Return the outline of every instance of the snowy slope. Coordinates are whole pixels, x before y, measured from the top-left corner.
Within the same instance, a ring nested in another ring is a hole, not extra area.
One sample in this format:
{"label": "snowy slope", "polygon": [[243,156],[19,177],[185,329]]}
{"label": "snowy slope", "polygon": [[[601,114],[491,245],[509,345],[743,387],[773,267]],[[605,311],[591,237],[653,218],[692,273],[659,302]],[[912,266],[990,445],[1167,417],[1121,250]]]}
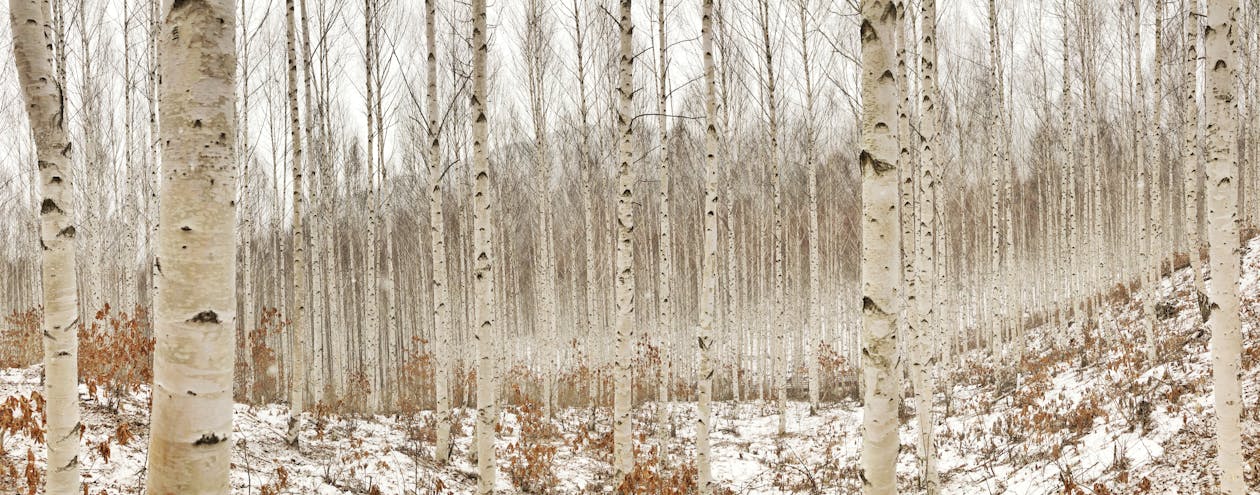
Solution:
{"label": "snowy slope", "polygon": [[[1214,421],[1208,341],[1185,291],[1190,273],[1183,269],[1161,283],[1159,301],[1175,303],[1176,314],[1160,323],[1161,360],[1151,367],[1142,359],[1141,300],[1118,300],[1093,319],[1105,332],[1075,327],[1062,348],[1041,348],[1056,339],[1038,337],[1051,329],[1031,329],[1025,366],[1017,376],[997,373],[992,365],[969,357],[949,378],[955,385],[936,395],[936,415],[950,414],[936,426],[944,494],[1050,494],[1209,493],[1215,471]],[[467,456],[473,415],[462,410],[452,464],[440,467],[432,461],[431,415],[363,418],[309,416],[300,452],[282,444],[287,411],[279,405],[256,408],[237,404],[235,411],[233,493],[382,494],[470,493],[475,485],[474,462]],[[714,476],[723,488],[738,494],[857,493],[861,408],[852,403],[828,404],[814,417],[803,403],[790,403],[789,432],[780,437],[772,404],[755,402],[715,405]],[[148,395],[141,392],[113,410],[99,400],[85,400],[83,473],[92,495],[143,493]],[[588,431],[590,410],[560,411],[553,435],[542,444],[552,450],[546,470],[553,493],[597,493],[611,491],[606,410],[596,411],[596,431]],[[1260,350],[1260,239],[1252,239],[1244,264],[1245,416],[1247,479],[1254,493],[1260,493]],[[662,476],[688,476],[685,467],[694,456],[694,405],[669,404],[670,430],[665,436],[665,462],[648,467]],[[505,407],[498,443],[500,492],[517,493],[511,477],[513,444],[520,440],[521,414]],[[23,476],[29,450],[37,466],[43,463],[42,449],[22,435],[4,439],[5,452],[20,476],[0,479],[0,493],[27,492]],[[914,422],[908,410],[902,431],[903,447],[899,463],[903,492],[918,493]],[[27,395],[39,389],[39,367],[0,371],[0,397]],[[636,427],[646,456],[658,444],[652,429],[656,412],[650,404],[637,410]],[[133,436],[124,446],[118,443],[120,424]]]}

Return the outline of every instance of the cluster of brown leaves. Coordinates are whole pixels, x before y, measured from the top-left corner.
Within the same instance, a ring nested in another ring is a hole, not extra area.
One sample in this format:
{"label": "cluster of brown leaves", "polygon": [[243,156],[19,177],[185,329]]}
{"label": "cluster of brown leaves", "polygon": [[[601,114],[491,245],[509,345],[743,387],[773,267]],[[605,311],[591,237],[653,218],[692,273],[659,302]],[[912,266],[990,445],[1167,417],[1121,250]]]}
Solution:
{"label": "cluster of brown leaves", "polygon": [[525,400],[517,409],[517,416],[520,429],[518,439],[507,447],[506,456],[508,463],[507,473],[517,489],[524,493],[537,494],[553,493],[559,481],[554,470],[554,460],[558,449],[553,440],[560,435],[555,426],[544,416],[538,403],[531,400]]}
{"label": "cluster of brown leaves", "polygon": [[122,398],[138,391],[142,385],[151,384],[153,376],[153,359],[154,339],[148,326],[146,312],[138,307],[130,314],[123,312],[115,314],[107,303],[104,308],[98,311],[91,322],[79,326],[78,333],[80,349],[79,356],[80,377],[87,386],[91,397],[103,396],[107,405],[116,408]]}
{"label": "cluster of brown leaves", "polygon": [[44,420],[45,400],[39,392],[32,392],[30,396],[9,396],[0,406],[0,486],[16,487],[24,482],[27,495],[34,495],[41,485],[42,471],[36,463],[32,449],[28,448],[25,468],[20,471],[7,454],[5,442],[8,438],[19,435],[29,438],[36,444],[43,444],[45,440]]}
{"label": "cluster of brown leaves", "polygon": [[11,314],[4,317],[4,328],[0,332],[0,367],[9,368],[25,368],[39,362],[42,358],[41,326],[42,322],[42,307],[37,307],[22,311],[15,311]]}

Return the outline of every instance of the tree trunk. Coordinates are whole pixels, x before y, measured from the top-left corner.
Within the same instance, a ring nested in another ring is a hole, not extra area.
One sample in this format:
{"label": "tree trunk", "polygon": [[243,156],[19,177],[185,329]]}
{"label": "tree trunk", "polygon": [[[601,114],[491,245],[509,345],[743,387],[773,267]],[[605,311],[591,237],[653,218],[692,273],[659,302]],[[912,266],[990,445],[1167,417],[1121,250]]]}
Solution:
{"label": "tree trunk", "polygon": [[1208,244],[1211,266],[1208,292],[1210,311],[1208,325],[1212,329],[1211,348],[1217,420],[1217,460],[1222,473],[1221,492],[1230,495],[1243,495],[1246,491],[1242,467],[1241,424],[1242,402],[1240,377],[1241,371],[1241,339],[1238,285],[1241,267],[1237,209],[1237,154],[1235,134],[1237,103],[1235,96],[1236,72],[1233,33],[1238,3],[1227,0],[1207,0],[1207,27],[1205,39],[1205,53],[1207,61],[1207,179],[1206,183]]}
{"label": "tree trunk", "polygon": [[41,282],[43,311],[44,381],[46,405],[47,471],[45,492],[52,495],[75,495],[81,490],[78,458],[81,428],[78,401],[78,311],[76,260],[76,228],[74,224],[71,148],[68,134],[64,126],[65,109],[61,89],[54,78],[54,52],[45,39],[50,27],[49,3],[37,0],[10,0],[10,11],[14,57],[35,144],[39,175],[37,190],[40,201]]}
{"label": "tree trunk", "polygon": [[895,67],[896,6],[889,0],[863,0],[861,8],[862,88],[862,150],[860,157],[862,176],[862,251],[861,274],[863,298],[862,360],[864,391],[861,464],[864,495],[896,494],[895,462],[899,447],[897,432],[900,397],[897,364],[897,326],[900,259],[897,202],[898,135],[896,129],[898,89]]}
{"label": "tree trunk", "polygon": [[495,374],[494,351],[494,331],[495,311],[492,233],[493,216],[489,162],[487,151],[488,130],[486,100],[486,59],[488,54],[486,12],[486,0],[472,0],[472,91],[470,102],[472,116],[474,193],[473,204],[473,253],[475,281],[474,333],[477,349],[477,414],[476,447],[479,478],[477,491],[479,495],[493,494],[495,483],[495,454],[494,443],[497,418],[493,375]]}
{"label": "tree trunk", "polygon": [[632,48],[633,26],[631,12],[633,0],[620,0],[619,25],[620,29],[619,48],[618,106],[617,111],[618,135],[617,240],[615,266],[616,275],[615,294],[615,341],[616,345],[614,410],[613,414],[614,428],[613,432],[614,448],[614,485],[620,486],[633,469],[634,459],[632,436],[632,362],[635,339],[635,294],[633,237],[635,225],[633,211],[635,177],[631,165],[634,159],[633,138],[631,123],[633,88],[632,65],[634,53]]}
{"label": "tree trunk", "polygon": [[147,493],[220,494],[228,492],[232,424],[235,292],[235,182],[233,93],[235,89],[235,6],[231,0],[208,0],[197,3],[167,4],[165,15],[166,24],[160,50],[162,75],[159,95],[162,110],[163,176],[156,273],[160,287],[155,308],[154,388]]}
{"label": "tree trunk", "polygon": [[696,453],[698,488],[700,495],[712,495],[714,486],[711,470],[710,433],[712,384],[713,370],[710,351],[712,344],[714,323],[716,319],[718,226],[717,219],[718,197],[718,140],[713,43],[713,28],[714,0],[702,0],[702,42],[705,100],[705,157],[704,250],[701,267],[701,293],[698,344],[699,357],[697,395]]}
{"label": "tree trunk", "polygon": [[936,146],[939,141],[938,120],[935,105],[937,97],[936,74],[936,11],[935,0],[923,0],[921,7],[923,30],[920,67],[921,115],[921,165],[916,181],[918,188],[918,237],[915,264],[917,279],[915,301],[918,307],[915,312],[918,322],[912,326],[910,361],[919,431],[919,452],[923,485],[928,495],[935,495],[939,490],[940,479],[937,472],[933,430],[934,420],[932,409],[934,386],[932,375],[934,358],[929,345],[938,337],[931,332],[934,318],[935,253],[936,247],[935,228],[936,170]]}
{"label": "tree trunk", "polygon": [[294,447],[298,447],[301,424],[301,414],[304,408],[307,373],[305,355],[307,335],[311,330],[304,320],[307,293],[305,243],[302,218],[303,190],[303,161],[302,123],[298,99],[297,53],[295,0],[286,0],[286,46],[288,66],[287,75],[287,87],[290,123],[290,135],[292,150],[292,175],[293,185],[291,211],[293,254],[291,269],[294,307],[290,319],[290,357],[292,365],[289,388],[290,405],[286,443]]}
{"label": "tree trunk", "polygon": [[1191,279],[1194,290],[1190,295],[1197,302],[1205,290],[1200,254],[1201,239],[1199,229],[1199,205],[1201,194],[1199,183],[1201,174],[1199,154],[1198,57],[1198,48],[1200,28],[1199,13],[1195,12],[1199,0],[1191,0],[1186,7],[1183,20],[1184,30],[1184,75],[1183,86],[1185,93],[1183,108],[1185,117],[1183,143],[1183,191],[1184,222],[1187,242],[1187,252],[1192,273]]}

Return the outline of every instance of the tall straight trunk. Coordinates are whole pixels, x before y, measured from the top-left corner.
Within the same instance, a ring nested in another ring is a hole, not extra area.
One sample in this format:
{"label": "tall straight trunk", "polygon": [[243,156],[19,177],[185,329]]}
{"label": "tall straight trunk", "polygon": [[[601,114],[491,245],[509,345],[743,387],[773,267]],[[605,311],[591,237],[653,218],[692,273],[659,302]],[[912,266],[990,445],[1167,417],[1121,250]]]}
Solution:
{"label": "tall straight trunk", "polygon": [[920,66],[921,116],[921,160],[919,174],[916,180],[918,187],[918,235],[915,265],[917,280],[915,301],[918,307],[914,314],[919,320],[911,326],[913,339],[909,359],[914,389],[919,431],[919,452],[923,485],[928,495],[935,495],[939,490],[940,481],[936,466],[933,430],[934,424],[932,409],[934,385],[932,376],[933,356],[930,345],[938,336],[931,333],[934,317],[935,254],[936,246],[935,229],[936,197],[936,147],[939,140],[939,124],[935,104],[937,98],[936,71],[937,52],[936,47],[936,11],[935,0],[923,0],[921,6],[921,18],[923,29]]}
{"label": "tall straight trunk", "polygon": [[[1077,217],[1076,172],[1073,122],[1072,117],[1070,76],[1071,69],[1067,6],[1065,0],[1063,8],[1061,29],[1062,47],[1062,82],[1060,102],[1060,117],[1061,169],[1064,191],[1061,199],[1064,203],[1064,219],[1067,225],[1067,232],[1064,240],[1067,247],[1066,254],[1067,276],[1064,281],[1066,288],[1065,310],[1075,311],[1079,277],[1077,257],[1078,237]],[[1081,318],[1079,312],[1074,312],[1073,319]]]}
{"label": "tall straight trunk", "polygon": [[45,39],[50,27],[49,3],[38,0],[10,0],[10,11],[14,58],[35,144],[39,178],[36,193],[40,199],[39,227],[41,247],[41,277],[43,313],[42,330],[43,334],[47,441],[47,472],[44,492],[54,495],[73,495],[80,492],[80,480],[78,458],[80,438],[79,430],[77,333],[79,302],[77,297],[76,250],[71,145],[64,124],[65,107],[60,87],[54,78],[54,52]]}
{"label": "tall straight trunk", "polygon": [[696,455],[698,487],[700,495],[711,495],[714,489],[711,469],[710,434],[712,383],[713,371],[710,351],[712,344],[714,323],[716,319],[718,224],[717,219],[718,197],[718,140],[714,60],[713,53],[713,30],[714,0],[702,0],[702,42],[705,100],[705,154],[704,251],[701,263],[701,284],[698,346],[699,356],[697,392]]}
{"label": "tall straight trunk", "polygon": [[632,438],[632,348],[635,342],[634,257],[633,243],[634,225],[633,207],[635,178],[631,165],[634,159],[631,120],[633,89],[633,40],[632,0],[620,0],[619,27],[619,61],[617,122],[619,144],[618,148],[617,227],[615,262],[615,333],[616,355],[615,362],[613,427],[614,452],[613,467],[615,485],[621,485],[633,468],[634,458]]}
{"label": "tall straight trunk", "polygon": [[657,97],[656,108],[658,115],[658,134],[659,218],[660,236],[658,246],[658,328],[655,342],[662,360],[656,371],[659,378],[657,394],[658,405],[657,410],[658,433],[663,437],[666,414],[665,404],[668,393],[669,365],[665,358],[665,344],[674,327],[674,317],[671,287],[672,270],[671,257],[670,187],[669,138],[667,117],[667,83],[668,71],[666,25],[666,0],[659,0],[657,5],[658,23]]}
{"label": "tall straight trunk", "polygon": [[477,414],[476,447],[479,478],[477,491],[479,495],[493,494],[495,483],[495,459],[494,440],[497,421],[495,393],[492,377],[495,373],[494,352],[494,331],[495,311],[492,235],[493,216],[489,162],[487,151],[488,129],[487,116],[486,61],[488,53],[486,13],[486,0],[472,0],[472,91],[470,99],[470,108],[472,115],[474,193],[473,198],[473,249],[475,302],[474,307],[474,337],[477,348]]}
{"label": "tall straight trunk", "polygon": [[1235,122],[1238,104],[1235,98],[1236,60],[1234,33],[1238,4],[1229,0],[1207,0],[1207,26],[1205,40],[1205,54],[1207,61],[1207,143],[1206,182],[1208,246],[1211,265],[1208,292],[1210,312],[1208,324],[1212,330],[1211,347],[1217,421],[1217,460],[1222,473],[1220,490],[1226,495],[1241,495],[1246,493],[1242,467],[1241,424],[1242,402],[1240,377],[1241,371],[1241,345],[1239,283],[1241,267],[1237,209],[1238,173]]}
{"label": "tall straight trunk", "polygon": [[376,167],[383,164],[375,153],[374,141],[378,138],[375,127],[375,100],[374,67],[377,62],[374,34],[377,0],[365,0],[365,77],[367,117],[367,145],[365,150],[367,159],[367,214],[366,273],[365,278],[366,294],[364,304],[366,312],[362,339],[364,362],[362,371],[368,376],[368,411],[375,412],[382,406],[383,385],[380,372],[380,352],[378,276],[379,250],[377,244],[378,231],[376,184]]}
{"label": "tall straight trunk", "polygon": [[[1150,171],[1148,185],[1150,197],[1150,234],[1151,246],[1150,251],[1154,262],[1145,268],[1152,282],[1147,300],[1154,302],[1162,276],[1162,271],[1165,245],[1163,231],[1162,180],[1164,164],[1163,155],[1163,57],[1163,0],[1156,0],[1154,4],[1154,30],[1153,93],[1152,97],[1154,141],[1151,145],[1152,155],[1149,165]],[[1157,357],[1158,346],[1154,334],[1148,338],[1145,350],[1148,360],[1154,361]],[[1158,325],[1158,320],[1152,320],[1153,326]]]}
{"label": "tall straight trunk", "polygon": [[[594,209],[592,187],[594,162],[590,156],[590,130],[588,124],[589,106],[586,94],[586,85],[585,42],[581,6],[578,0],[573,1],[574,38],[576,57],[576,71],[578,82],[578,92],[581,139],[579,145],[579,164],[582,183],[584,260],[585,282],[583,289],[583,299],[585,310],[584,327],[588,342],[593,342],[597,337],[595,333],[596,310],[595,281],[596,269],[594,251]],[[593,408],[595,402],[593,353],[588,350],[587,355],[588,376],[587,393],[588,405]]]}
{"label": "tall straight trunk", "polygon": [[233,408],[232,385],[234,361],[235,274],[235,165],[234,156],[235,4],[230,0],[207,0],[197,3],[167,4],[160,54],[161,60],[162,158],[163,180],[156,275],[161,286],[156,303],[153,401],[147,493],[220,494],[230,491],[229,473]]}
{"label": "tall straight trunk", "polygon": [[[900,334],[904,337],[911,332],[909,327],[918,320],[913,313],[918,307],[914,302],[916,279],[913,265],[915,261],[914,251],[915,233],[914,181],[915,165],[911,158],[911,148],[912,144],[910,115],[912,104],[912,99],[909,88],[909,64],[907,53],[910,38],[905,14],[906,4],[905,0],[898,0],[896,5],[897,11],[897,39],[896,46],[898,89],[900,97],[897,110],[899,143],[900,205],[899,216],[901,232],[899,248],[902,254],[901,281],[902,287],[900,304],[901,312],[898,322]],[[899,341],[898,353],[905,353],[906,339]]]}
{"label": "tall straight trunk", "polygon": [[771,177],[773,222],[771,237],[773,266],[772,319],[773,324],[772,348],[771,385],[775,388],[776,406],[778,414],[778,434],[786,433],[787,421],[786,394],[787,386],[786,355],[786,311],[784,297],[784,282],[785,278],[782,199],[782,184],[778,151],[778,109],[776,97],[776,78],[770,34],[771,6],[768,0],[758,2],[760,27],[765,68],[765,109],[768,116],[769,147],[768,158]]}
{"label": "tall straight trunk", "polygon": [[805,331],[805,356],[807,360],[809,411],[811,416],[817,414],[819,405],[819,349],[822,342],[820,287],[821,269],[818,208],[817,163],[815,157],[816,140],[815,107],[815,95],[811,74],[811,56],[809,48],[808,0],[800,0],[798,7],[801,49],[805,94],[805,151],[804,156],[808,184],[807,188],[808,212],[808,253],[809,275],[807,301],[808,305],[808,319]]}
{"label": "tall straight trunk", "polygon": [[307,295],[307,272],[302,214],[303,194],[303,145],[302,136],[303,128],[298,98],[297,52],[295,0],[286,0],[286,47],[288,63],[287,85],[292,153],[292,187],[291,220],[293,255],[291,268],[293,308],[290,318],[290,357],[292,365],[289,388],[290,405],[286,443],[294,447],[298,446],[301,424],[300,418],[304,407],[307,373],[305,356],[307,335],[311,330],[304,320]]}
{"label": "tall straight trunk", "polygon": [[551,176],[551,157],[546,110],[547,89],[546,85],[551,49],[542,6],[538,0],[531,0],[527,5],[526,19],[527,31],[524,42],[531,117],[534,133],[534,173],[539,183],[539,190],[536,197],[538,226],[535,240],[537,248],[533,274],[538,297],[537,320],[537,345],[545,350],[550,356],[542,360],[542,377],[544,392],[543,407],[545,416],[550,419],[553,414],[553,385],[556,372],[556,337],[558,331],[556,313],[557,287],[554,252],[552,248],[553,230],[551,219],[552,206],[548,190]]}
{"label": "tall straight trunk", "polygon": [[895,67],[896,6],[889,0],[862,0],[861,8],[862,90],[862,150],[860,156],[862,175],[862,248],[861,275],[863,298],[862,360],[864,399],[861,463],[864,495],[896,494],[895,466],[899,445],[897,432],[900,398],[897,359],[897,327],[900,260],[898,218],[898,135],[896,130],[898,85]]}
{"label": "tall straight trunk", "polygon": [[[742,280],[736,256],[736,244],[734,206],[735,208],[734,177],[736,167],[728,149],[720,148],[725,176],[725,216],[724,221],[726,229],[726,269],[728,281],[726,291],[727,306],[726,323],[727,336],[733,331],[736,335],[731,379],[732,383],[732,399],[738,402],[743,399],[742,373],[745,337],[743,324],[737,329],[734,308],[737,304]],[[730,114],[730,80],[731,64],[726,60],[729,38],[727,38],[721,10],[709,8],[710,30],[717,30],[710,35],[714,38],[721,37],[722,41],[718,48],[723,57],[720,76],[722,87],[720,107],[721,112],[718,138],[719,146],[724,142],[729,142],[732,129]]]}
{"label": "tall straight trunk", "polygon": [[1003,172],[1000,159],[1000,125],[995,125],[1001,121],[999,78],[999,68],[997,18],[995,0],[988,0],[988,10],[991,77],[989,91],[989,107],[992,117],[988,126],[988,145],[990,149],[990,172],[989,181],[990,213],[989,223],[990,233],[990,271],[988,276],[991,281],[989,299],[991,306],[989,325],[989,351],[996,359],[1000,354],[997,335],[1001,324],[1000,305],[997,301],[1001,290],[999,283],[1000,279],[1002,256],[999,233],[999,188]]}
{"label": "tall straight trunk", "polygon": [[453,362],[448,352],[452,349],[450,338],[453,331],[449,306],[448,282],[444,211],[441,185],[444,169],[441,162],[437,88],[436,21],[436,0],[425,0],[426,19],[425,30],[427,55],[426,60],[426,79],[427,83],[426,110],[428,117],[427,133],[429,140],[427,152],[427,160],[429,179],[429,208],[430,250],[432,266],[432,308],[436,364],[434,373],[437,416],[435,458],[441,463],[448,462],[451,451],[451,396],[449,372]]}
{"label": "tall straight trunk", "polygon": [[1139,247],[1141,269],[1138,274],[1143,282],[1142,287],[1146,295],[1143,299],[1143,309],[1145,316],[1143,323],[1143,331],[1146,342],[1144,349],[1147,360],[1153,362],[1155,358],[1154,343],[1154,329],[1156,322],[1154,311],[1154,299],[1157,295],[1156,286],[1158,278],[1154,276],[1150,268],[1157,265],[1152,251],[1155,245],[1151,232],[1154,226],[1147,212],[1154,210],[1154,179],[1151,173],[1150,157],[1148,149],[1151,144],[1147,130],[1148,123],[1145,118],[1146,93],[1144,87],[1145,76],[1142,71],[1141,14],[1141,0],[1134,0],[1132,4],[1133,10],[1133,27],[1132,41],[1134,45],[1134,54],[1133,75],[1136,98],[1133,104],[1136,108],[1136,127],[1134,139],[1135,160],[1138,176],[1138,217]]}
{"label": "tall straight trunk", "polygon": [[1191,281],[1195,290],[1191,296],[1197,301],[1201,299],[1197,296],[1205,291],[1200,254],[1201,239],[1199,229],[1199,204],[1201,193],[1199,189],[1199,179],[1201,174],[1199,154],[1198,58],[1198,48],[1200,28],[1199,13],[1195,12],[1199,4],[1199,0],[1182,0],[1183,5],[1184,47],[1183,65],[1184,69],[1183,87],[1185,92],[1183,103],[1183,111],[1185,118],[1183,133],[1183,208],[1188,257],[1192,273]]}

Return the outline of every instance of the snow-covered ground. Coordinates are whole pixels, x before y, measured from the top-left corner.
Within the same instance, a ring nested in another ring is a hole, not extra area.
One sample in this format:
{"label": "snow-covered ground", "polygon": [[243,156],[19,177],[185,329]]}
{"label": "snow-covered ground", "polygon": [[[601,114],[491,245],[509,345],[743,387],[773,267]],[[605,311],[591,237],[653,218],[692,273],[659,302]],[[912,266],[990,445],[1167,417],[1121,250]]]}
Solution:
{"label": "snow-covered ground", "polygon": [[[1186,291],[1189,272],[1183,269],[1162,282],[1158,300],[1175,304],[1176,313],[1159,323],[1160,360],[1152,366],[1144,361],[1139,298],[1117,302],[1092,318],[1102,330],[1074,327],[1061,347],[1048,349],[1050,329],[1030,329],[1025,368],[1015,377],[1012,366],[973,361],[972,355],[949,376],[937,379],[954,385],[936,396],[937,427],[938,449],[944,494],[1137,494],[1210,493],[1216,476],[1213,403],[1208,338]],[[287,413],[283,406],[235,406],[233,485],[237,494],[409,494],[470,493],[476,482],[474,463],[468,455],[473,415],[461,410],[452,463],[441,467],[433,461],[432,418],[427,412],[412,416],[361,418],[308,415],[300,451],[282,442]],[[778,418],[771,403],[717,403],[713,449],[713,476],[730,494],[839,493],[858,493],[861,408],[855,403],[827,404],[813,417],[804,403],[789,403],[788,434],[777,435]],[[561,410],[548,434],[528,456],[520,442],[523,422],[538,428],[537,413],[506,407],[498,440],[498,487],[502,493],[518,493],[511,472],[525,472],[555,493],[580,494],[610,492],[608,410],[596,410],[594,431],[590,431],[591,410]],[[114,410],[98,400],[84,400],[83,475],[92,495],[143,493],[148,395],[141,393],[126,399]],[[1244,262],[1243,302],[1245,351],[1244,366],[1246,477],[1253,493],[1260,493],[1260,347],[1260,240],[1253,238]],[[668,404],[669,430],[656,437],[654,404],[636,410],[636,432],[642,457],[662,458],[653,452],[662,440],[668,453],[660,462],[643,466],[663,478],[687,479],[694,454],[694,405]],[[26,493],[25,470],[31,455],[37,467],[43,464],[43,449],[23,435],[2,439],[14,475],[0,478],[0,493]],[[917,493],[916,430],[908,408],[901,434],[903,445],[898,467],[904,493]],[[26,396],[39,389],[39,368],[0,370],[0,397]]]}

